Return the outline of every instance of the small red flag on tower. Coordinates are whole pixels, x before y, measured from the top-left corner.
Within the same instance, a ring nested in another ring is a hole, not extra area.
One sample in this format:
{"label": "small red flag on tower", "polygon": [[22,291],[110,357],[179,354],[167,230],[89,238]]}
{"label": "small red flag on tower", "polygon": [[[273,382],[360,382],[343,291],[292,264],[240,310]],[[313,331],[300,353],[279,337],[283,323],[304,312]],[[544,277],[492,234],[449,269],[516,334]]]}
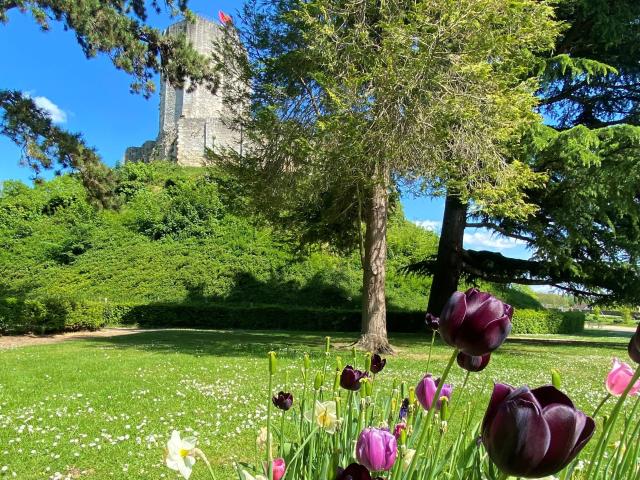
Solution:
{"label": "small red flag on tower", "polygon": [[218,13],[218,15],[219,19],[222,24],[228,24],[232,22],[232,17],[221,10]]}

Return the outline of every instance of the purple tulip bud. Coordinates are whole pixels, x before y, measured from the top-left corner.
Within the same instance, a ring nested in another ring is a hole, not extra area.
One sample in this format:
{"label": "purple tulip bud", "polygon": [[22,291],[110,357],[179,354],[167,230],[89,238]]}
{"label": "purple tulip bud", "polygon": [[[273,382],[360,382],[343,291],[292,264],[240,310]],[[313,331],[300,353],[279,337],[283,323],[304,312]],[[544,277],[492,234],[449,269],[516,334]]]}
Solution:
{"label": "purple tulip bud", "polygon": [[384,368],[386,364],[386,359],[382,359],[379,354],[373,354],[371,358],[371,362],[370,371],[375,374],[381,372]]}
{"label": "purple tulip bud", "polygon": [[355,391],[359,390],[361,385],[360,380],[368,376],[365,372],[355,369],[350,365],[347,365],[343,370],[340,379],[340,383],[341,387],[347,390]]}
{"label": "purple tulip bud", "polygon": [[[415,390],[416,397],[424,409],[428,410],[432,407],[435,394],[441,379],[436,379],[434,380],[431,374],[426,374],[418,384]],[[449,384],[445,384],[443,385],[436,403],[436,409],[439,410],[441,406],[441,402],[440,398],[443,397],[451,398],[453,387]]]}
{"label": "purple tulip bud", "polygon": [[637,328],[636,333],[632,336],[628,346],[628,353],[631,359],[636,363],[640,363],[640,323]]}
{"label": "purple tulip bud", "polygon": [[459,352],[456,359],[459,366],[464,369],[470,372],[478,372],[484,370],[489,363],[490,359],[490,353],[480,356],[475,356],[469,355],[463,352]]}
{"label": "purple tulip bud", "polygon": [[476,356],[481,356],[491,352],[499,347],[505,340],[511,330],[511,320],[513,313],[513,308],[488,293],[472,288],[463,293],[455,292],[444,307],[440,317],[439,332],[445,342],[469,355]]}
{"label": "purple tulip bud", "polygon": [[502,384],[496,384],[482,424],[482,441],[491,459],[502,472],[512,476],[532,478],[545,477],[554,474],[562,469],[574,459],[594,434],[595,427],[594,420],[575,408],[570,399],[563,393],[551,385],[541,387],[531,390],[527,387],[515,388]]}
{"label": "purple tulip bud", "polygon": [[408,415],[408,411],[410,402],[408,398],[405,398],[402,403],[399,414],[399,419],[402,420],[406,419]]}
{"label": "purple tulip bud", "polygon": [[428,330],[433,331],[437,331],[439,327],[439,325],[440,319],[430,313],[427,313],[425,319],[425,323],[427,327]]}
{"label": "purple tulip bud", "polygon": [[397,452],[397,442],[395,436],[385,429],[370,428],[365,428],[360,434],[356,446],[356,457],[359,463],[363,465],[372,471],[390,470],[396,460]]}
{"label": "purple tulip bud", "polygon": [[287,393],[280,391],[277,396],[272,397],[272,401],[275,406],[281,410],[286,411],[290,409],[293,403],[293,397],[292,393]]}

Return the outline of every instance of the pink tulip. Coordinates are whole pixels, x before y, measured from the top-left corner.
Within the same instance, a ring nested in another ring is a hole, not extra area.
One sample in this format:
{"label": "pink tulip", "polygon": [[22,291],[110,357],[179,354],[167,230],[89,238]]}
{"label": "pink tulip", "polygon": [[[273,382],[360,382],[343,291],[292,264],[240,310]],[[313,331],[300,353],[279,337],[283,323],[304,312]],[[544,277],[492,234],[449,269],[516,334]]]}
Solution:
{"label": "pink tulip", "polygon": [[387,471],[391,469],[397,457],[397,442],[395,437],[386,429],[366,428],[360,434],[356,446],[356,457],[359,463],[371,471]]}
{"label": "pink tulip", "polygon": [[232,22],[232,20],[231,16],[220,10],[218,13],[218,15],[219,19],[222,24],[228,24]]}
{"label": "pink tulip", "polygon": [[[621,396],[631,380],[634,374],[634,370],[629,365],[614,358],[613,361],[613,366],[610,372],[608,373],[606,381],[606,388],[611,395],[617,396]],[[636,396],[640,390],[640,380],[633,385],[633,386],[629,392],[629,396]]]}
{"label": "pink tulip", "polygon": [[[425,410],[429,410],[434,402],[434,397],[440,381],[440,379],[434,379],[431,374],[426,374],[416,387],[415,392],[417,398]],[[453,388],[452,385],[444,384],[435,405],[437,411],[440,409],[442,403],[440,399],[443,397],[451,398]]]}
{"label": "pink tulip", "polygon": [[406,423],[402,422],[395,425],[393,434],[397,441],[398,440],[399,440],[403,431],[406,430]]}
{"label": "pink tulip", "polygon": [[283,458],[277,458],[273,460],[273,479],[275,480],[279,480],[284,476],[285,470],[285,462]]}

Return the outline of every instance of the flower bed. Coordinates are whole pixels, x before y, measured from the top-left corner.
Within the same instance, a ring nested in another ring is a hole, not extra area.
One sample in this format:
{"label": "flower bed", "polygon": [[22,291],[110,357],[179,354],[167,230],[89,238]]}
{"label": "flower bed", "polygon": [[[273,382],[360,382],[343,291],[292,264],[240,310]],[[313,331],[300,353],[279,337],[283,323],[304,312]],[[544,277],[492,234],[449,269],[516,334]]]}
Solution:
{"label": "flower bed", "polygon": [[[503,343],[511,329],[512,309],[488,294],[472,290],[465,293],[456,292],[437,321],[439,335],[452,347],[450,359],[439,379],[428,373],[419,379],[398,379],[390,391],[380,391],[376,378],[385,373],[386,360],[376,355],[360,356],[354,349],[348,366],[339,357],[331,358],[329,337],[326,344],[324,365],[318,372],[311,371],[308,356],[301,365],[303,392],[273,391],[274,378],[279,374],[275,352],[268,356],[268,409],[266,426],[257,438],[263,459],[253,464],[238,464],[236,468],[240,480],[365,480],[504,479],[509,477],[614,480],[637,478],[640,474],[640,424],[634,420],[639,403],[623,412],[626,398],[638,394],[640,369],[617,362],[606,380],[608,392],[600,406],[613,396],[619,397],[604,425],[597,415],[600,407],[590,416],[575,408],[569,397],[561,391],[559,374],[554,373],[551,384],[531,389],[496,383],[482,423],[473,425],[469,407],[462,408],[467,378],[490,363],[491,353]],[[166,465],[189,478],[198,458],[208,465],[205,455],[191,438],[182,439],[176,431],[167,447]],[[468,371],[461,387],[446,383],[450,370],[459,367]],[[631,359],[640,364],[640,328],[628,346]],[[590,459],[579,460],[580,453],[590,440],[595,442]],[[624,422],[620,438],[612,438],[619,416]],[[606,458],[605,446],[615,441],[617,448],[613,456]],[[428,372],[431,360],[429,355],[424,368]],[[449,428],[455,417],[457,428]]]}

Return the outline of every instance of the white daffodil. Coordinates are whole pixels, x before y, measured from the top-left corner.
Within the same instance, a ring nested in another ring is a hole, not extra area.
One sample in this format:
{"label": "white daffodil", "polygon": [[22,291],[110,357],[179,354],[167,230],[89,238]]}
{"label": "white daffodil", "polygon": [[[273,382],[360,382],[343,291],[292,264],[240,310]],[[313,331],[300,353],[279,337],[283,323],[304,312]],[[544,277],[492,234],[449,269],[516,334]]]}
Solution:
{"label": "white daffodil", "polygon": [[179,432],[174,430],[167,444],[165,459],[166,466],[171,469],[179,472],[184,478],[188,480],[192,472],[192,469],[196,461],[195,454],[196,438],[189,438],[181,439]]}
{"label": "white daffodil", "polygon": [[259,475],[255,477],[253,476],[245,470],[241,473],[243,473],[244,480],[268,480],[267,477],[263,476],[264,475]]}
{"label": "white daffodil", "polygon": [[405,449],[402,456],[402,462],[403,470],[406,471],[408,470],[416,452],[416,450],[414,449]]}
{"label": "white daffodil", "polygon": [[311,422],[315,422],[319,427],[323,429],[328,433],[332,434],[335,433],[337,422],[336,409],[336,405],[335,401],[320,402],[316,400],[316,403],[313,412],[307,412],[305,415],[306,419]]}

